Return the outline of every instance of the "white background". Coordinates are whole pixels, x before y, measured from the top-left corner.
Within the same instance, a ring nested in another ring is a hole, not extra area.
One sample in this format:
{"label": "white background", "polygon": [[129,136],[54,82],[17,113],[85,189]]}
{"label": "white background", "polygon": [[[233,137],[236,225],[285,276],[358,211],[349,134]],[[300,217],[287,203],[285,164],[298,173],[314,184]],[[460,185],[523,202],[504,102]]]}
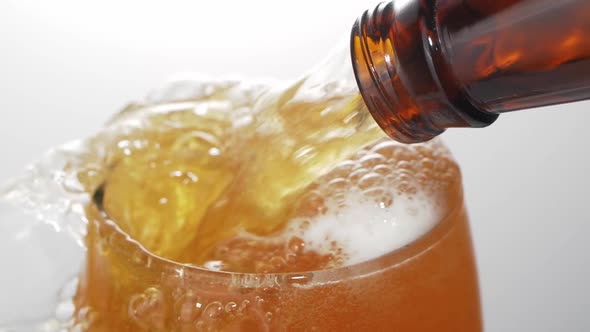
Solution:
{"label": "white background", "polygon": [[[106,119],[130,100],[142,96],[170,75],[179,72],[291,78],[303,72],[323,57],[365,9],[376,5],[376,1],[279,1],[250,0],[246,1],[65,1],[0,0],[0,182],[19,173],[25,165],[50,147],[72,139],[86,136],[97,130]],[[582,331],[590,329],[590,268],[587,263],[590,256],[590,202],[589,150],[590,122],[589,102],[505,114],[490,128],[453,130],[443,135],[462,167],[480,275],[486,331]]]}

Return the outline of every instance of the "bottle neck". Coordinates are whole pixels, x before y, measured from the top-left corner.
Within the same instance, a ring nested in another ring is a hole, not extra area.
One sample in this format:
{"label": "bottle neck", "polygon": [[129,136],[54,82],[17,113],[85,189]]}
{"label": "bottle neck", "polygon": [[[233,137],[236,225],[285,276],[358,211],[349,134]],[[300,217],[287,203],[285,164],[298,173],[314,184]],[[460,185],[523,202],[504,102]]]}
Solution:
{"label": "bottle neck", "polygon": [[429,140],[451,127],[484,127],[496,121],[498,113],[590,98],[590,42],[583,36],[590,32],[590,3],[586,0],[510,0],[494,2],[483,0],[420,1],[406,0],[381,4],[358,19],[352,28],[351,49],[354,72],[363,98],[375,120],[388,135],[401,142],[412,143]]}

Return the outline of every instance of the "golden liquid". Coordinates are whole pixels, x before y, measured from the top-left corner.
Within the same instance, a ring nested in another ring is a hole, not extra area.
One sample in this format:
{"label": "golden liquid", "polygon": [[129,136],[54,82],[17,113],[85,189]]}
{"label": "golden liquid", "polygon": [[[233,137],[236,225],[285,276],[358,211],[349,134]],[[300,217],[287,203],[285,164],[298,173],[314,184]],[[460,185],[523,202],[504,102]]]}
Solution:
{"label": "golden liquid", "polygon": [[[365,109],[361,98],[353,91],[339,91],[333,87],[327,86],[304,89],[306,81],[302,80],[280,92],[268,91],[256,101],[249,112],[236,117],[231,113],[215,112],[215,94],[206,99],[214,106],[198,115],[194,109],[180,110],[147,116],[144,128],[124,134],[116,140],[117,147],[109,154],[109,168],[105,175],[103,209],[126,232],[152,252],[171,259],[199,265],[203,263],[212,245],[235,234],[240,230],[258,234],[266,234],[280,228],[294,215],[293,206],[310,183],[329,170],[337,163],[383,135]],[[221,104],[229,102],[221,98],[216,101]]]}
{"label": "golden liquid", "polygon": [[[88,210],[87,259],[75,298],[75,329],[85,331],[383,331],[394,329],[402,331],[481,331],[477,280],[458,167],[438,142],[410,147],[380,140],[382,134],[364,114],[355,94],[319,94],[320,98],[299,95],[293,90],[273,95],[267,91],[244,96],[241,89],[220,86],[202,98],[129,108],[113,120],[112,126],[89,144],[95,148],[79,178],[90,188],[97,188]],[[275,237],[289,219],[330,213],[326,200],[342,198],[353,186],[380,206],[395,205],[398,195],[411,196],[418,192],[426,193],[440,213],[440,221],[428,234],[400,249],[361,264],[346,267],[338,251],[320,252],[306,249],[307,242],[297,236]],[[231,274],[198,268],[193,265],[219,270],[256,274]]]}

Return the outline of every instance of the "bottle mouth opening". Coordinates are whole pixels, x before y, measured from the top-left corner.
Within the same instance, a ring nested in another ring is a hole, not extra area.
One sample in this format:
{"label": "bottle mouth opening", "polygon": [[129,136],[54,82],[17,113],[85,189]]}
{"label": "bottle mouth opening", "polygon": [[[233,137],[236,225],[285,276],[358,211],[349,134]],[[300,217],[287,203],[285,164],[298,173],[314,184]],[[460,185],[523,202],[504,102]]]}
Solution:
{"label": "bottle mouth opening", "polygon": [[397,87],[395,81],[399,79],[396,56],[389,31],[395,20],[393,3],[381,4],[372,11],[367,11],[357,19],[352,28],[350,44],[352,61],[356,80],[363,99],[374,119],[386,134],[397,141],[408,144],[426,142],[445,131],[436,127],[406,96],[400,95],[401,81]]}

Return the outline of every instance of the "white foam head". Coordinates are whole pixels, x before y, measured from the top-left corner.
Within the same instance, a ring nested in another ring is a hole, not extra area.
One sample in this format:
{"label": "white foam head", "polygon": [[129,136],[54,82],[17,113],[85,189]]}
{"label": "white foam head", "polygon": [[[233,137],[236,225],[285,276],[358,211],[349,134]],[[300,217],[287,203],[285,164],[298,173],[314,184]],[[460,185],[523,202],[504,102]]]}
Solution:
{"label": "white foam head", "polygon": [[297,236],[305,241],[306,250],[312,250],[325,254],[333,254],[342,260],[338,264],[349,265],[373,259],[412,243],[430,231],[443,217],[451,183],[458,177],[458,169],[447,151],[440,143],[436,142],[413,146],[406,146],[390,141],[386,141],[364,150],[343,163],[328,174],[316,181],[316,186],[309,200],[316,202],[311,206],[320,206],[310,215],[294,218],[287,229],[288,236]]}
{"label": "white foam head", "polygon": [[[344,265],[350,265],[366,261],[378,257],[402,247],[418,239],[435,226],[439,219],[438,211],[431,199],[423,191],[410,195],[404,194],[396,196],[394,203],[389,206],[385,206],[367,198],[360,190],[353,190],[346,193],[343,205],[327,202],[327,213],[318,215],[310,219],[297,218],[291,222],[290,233],[301,238],[305,241],[307,249],[316,251],[320,253],[332,253],[336,249],[340,249]],[[307,224],[302,228],[302,223]]]}

